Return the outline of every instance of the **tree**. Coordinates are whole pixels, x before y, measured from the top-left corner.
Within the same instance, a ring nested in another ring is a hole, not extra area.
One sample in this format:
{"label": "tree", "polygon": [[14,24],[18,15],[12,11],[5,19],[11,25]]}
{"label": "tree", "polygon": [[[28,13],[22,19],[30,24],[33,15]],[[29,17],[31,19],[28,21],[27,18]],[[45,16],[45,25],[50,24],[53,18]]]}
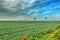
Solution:
{"label": "tree", "polygon": [[35,20],[36,20],[36,18],[32,18]]}
{"label": "tree", "polygon": [[47,20],[47,17],[45,17],[45,20]]}

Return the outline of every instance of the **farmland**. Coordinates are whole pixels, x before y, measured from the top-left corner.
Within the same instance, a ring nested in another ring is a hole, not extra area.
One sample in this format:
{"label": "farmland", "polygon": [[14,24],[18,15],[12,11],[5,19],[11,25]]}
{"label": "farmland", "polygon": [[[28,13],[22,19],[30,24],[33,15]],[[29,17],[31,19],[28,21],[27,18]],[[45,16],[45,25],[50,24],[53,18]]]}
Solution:
{"label": "farmland", "polygon": [[[53,33],[53,35],[56,34],[57,34],[60,38],[59,34],[60,36],[60,33],[56,33],[60,31],[60,21],[0,21],[0,40],[21,40],[22,35],[25,33],[25,34],[28,38],[26,39],[30,40],[57,40],[57,37],[50,37]],[[48,32],[45,31],[50,31]],[[59,27],[59,28],[58,29],[58,27]],[[36,38],[37,39],[35,39],[35,38]]]}

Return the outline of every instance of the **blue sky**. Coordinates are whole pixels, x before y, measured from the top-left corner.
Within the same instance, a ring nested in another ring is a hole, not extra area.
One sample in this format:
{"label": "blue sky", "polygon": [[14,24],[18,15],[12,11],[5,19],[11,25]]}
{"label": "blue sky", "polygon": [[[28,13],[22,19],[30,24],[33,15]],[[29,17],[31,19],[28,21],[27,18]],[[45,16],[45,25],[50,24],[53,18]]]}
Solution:
{"label": "blue sky", "polygon": [[46,20],[51,21],[60,21],[60,0],[0,0],[0,20],[33,20],[33,18],[36,18],[36,20],[43,20],[44,22],[46,16],[48,19]]}

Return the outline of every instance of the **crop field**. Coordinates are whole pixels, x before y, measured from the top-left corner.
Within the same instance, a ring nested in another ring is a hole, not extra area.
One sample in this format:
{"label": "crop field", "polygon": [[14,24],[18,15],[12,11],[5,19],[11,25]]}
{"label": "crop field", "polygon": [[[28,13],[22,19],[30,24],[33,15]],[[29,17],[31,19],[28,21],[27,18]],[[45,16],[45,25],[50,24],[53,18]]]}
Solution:
{"label": "crop field", "polygon": [[[0,21],[0,40],[25,40],[23,39],[25,36],[26,40],[60,40],[60,21]],[[24,37],[23,38],[23,36],[24,36]]]}

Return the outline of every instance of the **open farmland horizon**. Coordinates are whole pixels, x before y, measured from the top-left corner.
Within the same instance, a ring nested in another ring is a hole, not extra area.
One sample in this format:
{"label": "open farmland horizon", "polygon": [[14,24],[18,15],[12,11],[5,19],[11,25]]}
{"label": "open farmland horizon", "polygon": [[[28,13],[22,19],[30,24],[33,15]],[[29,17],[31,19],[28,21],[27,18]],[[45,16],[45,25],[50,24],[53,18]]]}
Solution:
{"label": "open farmland horizon", "polygon": [[60,40],[60,0],[0,0],[0,40]]}

